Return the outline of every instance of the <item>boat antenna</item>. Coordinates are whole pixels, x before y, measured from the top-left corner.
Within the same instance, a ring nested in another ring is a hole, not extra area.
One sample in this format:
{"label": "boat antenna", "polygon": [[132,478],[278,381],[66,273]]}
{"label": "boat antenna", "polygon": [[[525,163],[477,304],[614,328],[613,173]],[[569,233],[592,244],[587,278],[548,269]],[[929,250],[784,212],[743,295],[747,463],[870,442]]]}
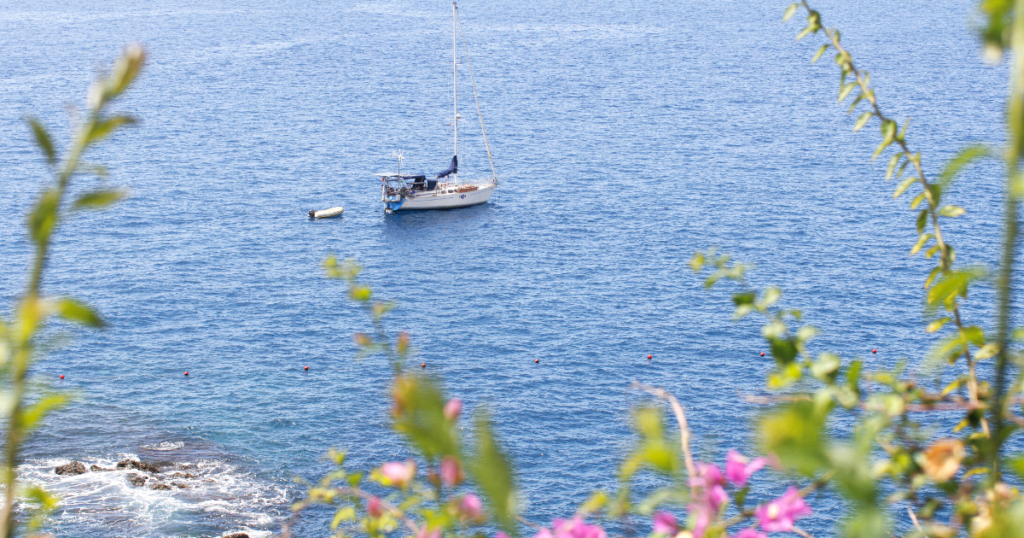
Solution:
{"label": "boat antenna", "polygon": [[489,161],[492,171],[492,178],[495,184],[497,183],[497,178],[495,170],[491,151],[489,145],[485,129],[474,79],[463,26],[461,20],[456,11],[456,15],[463,40],[466,62],[469,70],[473,92],[481,128]]}
{"label": "boat antenna", "polygon": [[[457,66],[458,62],[457,53],[457,34],[456,30],[457,12],[456,0],[453,0],[453,110],[454,140],[454,155],[457,160],[458,150],[458,124],[457,95]],[[457,170],[453,174],[455,183],[458,183]]]}
{"label": "boat antenna", "polygon": [[404,159],[403,150],[394,151],[393,149],[392,153],[392,157],[398,158],[398,175],[402,174],[401,173],[401,167],[403,159]]}

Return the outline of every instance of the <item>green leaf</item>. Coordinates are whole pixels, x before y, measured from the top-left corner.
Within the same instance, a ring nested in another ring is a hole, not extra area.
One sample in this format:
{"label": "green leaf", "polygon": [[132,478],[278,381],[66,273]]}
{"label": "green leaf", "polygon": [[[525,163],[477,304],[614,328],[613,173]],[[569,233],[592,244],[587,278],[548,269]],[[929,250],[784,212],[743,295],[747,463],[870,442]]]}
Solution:
{"label": "green leaf", "polygon": [[580,507],[579,512],[583,514],[588,514],[596,512],[604,508],[609,503],[610,499],[606,492],[600,490],[593,493],[587,501]]}
{"label": "green leaf", "polygon": [[962,207],[950,205],[946,205],[939,209],[939,216],[954,218],[961,216],[965,214],[966,210]]}
{"label": "green leaf", "polygon": [[101,189],[80,195],[73,205],[73,209],[100,209],[127,197],[127,193],[121,190]]}
{"label": "green leaf", "polygon": [[475,456],[469,467],[470,471],[492,509],[496,522],[508,533],[514,536],[517,530],[516,517],[517,502],[512,470],[508,458],[499,446],[493,434],[490,420],[486,412],[481,411],[477,413],[475,431],[476,439]]}
{"label": "green leaf", "polygon": [[105,119],[100,119],[93,122],[89,131],[86,137],[87,143],[95,143],[100,141],[107,137],[116,130],[123,126],[136,124],[137,122],[133,117],[122,115],[118,115]]}
{"label": "green leaf", "polygon": [[942,267],[933,268],[925,282],[923,288],[928,289],[934,280],[940,273]]}
{"label": "green leaf", "polygon": [[38,529],[44,524],[46,519],[60,504],[60,499],[56,496],[52,495],[39,485],[33,485],[20,492],[19,497],[23,497],[27,502],[30,508],[31,517],[28,524],[28,529],[33,530]]}
{"label": "green leaf", "polygon": [[986,146],[978,144],[966,147],[959,152],[951,159],[946,163],[938,178],[938,183],[945,189],[952,183],[957,175],[965,168],[975,161],[981,158],[990,156],[991,152]]}
{"label": "green leaf", "polygon": [[818,361],[811,365],[811,374],[817,379],[823,382],[831,384],[835,379],[841,364],[840,358],[833,354],[825,352],[819,355]]}
{"label": "green leaf", "polygon": [[944,317],[937,320],[935,320],[929,323],[925,330],[928,333],[935,333],[952,319],[948,317]]}
{"label": "green leaf", "polygon": [[915,244],[912,248],[909,255],[913,256],[923,248],[928,241],[933,238],[933,235],[929,233],[925,234],[921,234],[919,238]]}
{"label": "green leaf", "polygon": [[920,234],[923,233],[927,225],[928,210],[922,210],[919,214],[916,223],[917,232]]}
{"label": "green leaf", "polygon": [[927,190],[923,190],[913,198],[910,205],[911,209],[916,209],[925,198]]}
{"label": "green leaf", "polygon": [[874,114],[871,112],[863,112],[859,117],[854,124],[853,131],[857,132],[862,129]]}
{"label": "green leaf", "polygon": [[50,394],[42,397],[26,408],[22,414],[21,421],[25,428],[31,430],[44,418],[50,413],[55,410],[65,406],[71,398],[65,394]]}
{"label": "green leaf", "polygon": [[356,519],[356,514],[354,506],[345,506],[338,509],[330,525],[331,530],[336,530],[341,523],[345,521],[351,521]]}
{"label": "green leaf", "polygon": [[917,178],[913,176],[909,176],[911,177],[906,178],[899,183],[894,191],[893,195],[893,199],[898,199],[912,184],[916,182]]}
{"label": "green leaf", "polygon": [[798,41],[810,34],[813,30],[813,26],[807,26],[797,34],[795,40]]}
{"label": "green leaf", "polygon": [[392,391],[394,402],[393,427],[421,452],[426,459],[432,461],[447,455],[460,456],[460,447],[456,424],[444,416],[444,408],[446,401],[435,381],[423,375],[417,374],[400,375],[393,383]]}
{"label": "green leaf", "polygon": [[760,420],[758,429],[762,452],[766,454],[775,454],[786,467],[794,469],[808,477],[813,476],[828,465],[828,459],[824,451],[826,437],[825,422],[829,407],[822,407],[813,402],[800,401],[784,407],[779,411],[767,415]]}
{"label": "green leaf", "polygon": [[788,5],[784,12],[783,17],[783,22],[788,21],[796,12],[800,5],[800,4],[796,3]]}
{"label": "green leaf", "polygon": [[981,360],[990,358],[996,356],[999,352],[1000,348],[997,344],[993,343],[988,343],[983,346],[976,352],[975,357],[976,360]]}
{"label": "green leaf", "polygon": [[103,327],[105,324],[99,316],[89,306],[70,298],[63,298],[56,303],[57,314],[69,321],[92,327]]}
{"label": "green leaf", "polygon": [[891,157],[888,163],[886,172],[885,176],[885,180],[888,181],[892,176],[894,170],[899,161],[904,154],[903,152],[899,152]]}
{"label": "green leaf", "polygon": [[40,121],[33,117],[28,117],[27,121],[31,127],[35,140],[36,144],[44,154],[48,163],[53,164],[56,162],[56,153],[51,139],[47,131]]}
{"label": "green leaf", "polygon": [[37,245],[46,242],[49,238],[57,224],[58,218],[59,192],[53,188],[45,191],[31,212],[29,219],[30,236]]}
{"label": "green leaf", "polygon": [[847,98],[852,91],[856,86],[856,82],[852,82],[842,86],[839,93],[838,98],[838,102],[841,102]]}
{"label": "green leaf", "polygon": [[821,46],[811,60],[810,63],[813,64],[817,62],[823,54],[830,46],[829,43]]}

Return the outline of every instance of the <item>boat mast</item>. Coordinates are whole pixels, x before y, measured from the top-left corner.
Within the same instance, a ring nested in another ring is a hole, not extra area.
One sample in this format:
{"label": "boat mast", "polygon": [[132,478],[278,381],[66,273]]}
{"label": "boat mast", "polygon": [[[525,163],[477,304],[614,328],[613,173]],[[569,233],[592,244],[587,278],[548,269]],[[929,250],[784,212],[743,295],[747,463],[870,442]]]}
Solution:
{"label": "boat mast", "polygon": [[[454,136],[454,155],[457,159],[458,149],[458,121],[457,98],[457,54],[456,21],[456,0],[453,0],[453,114]],[[457,184],[457,170],[453,175]]]}

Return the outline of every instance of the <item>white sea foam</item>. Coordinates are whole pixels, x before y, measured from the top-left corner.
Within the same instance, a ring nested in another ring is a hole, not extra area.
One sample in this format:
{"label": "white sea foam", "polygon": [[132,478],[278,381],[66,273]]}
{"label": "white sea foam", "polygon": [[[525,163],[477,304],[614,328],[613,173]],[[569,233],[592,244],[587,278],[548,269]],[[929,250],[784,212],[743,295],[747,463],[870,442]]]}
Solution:
{"label": "white sea foam", "polygon": [[[161,473],[153,475],[130,469],[115,470],[118,460],[82,458],[82,462],[88,467],[96,465],[113,471],[92,471],[76,476],[58,476],[53,469],[70,461],[54,459],[30,461],[18,468],[22,481],[40,485],[61,498],[61,506],[54,520],[54,527],[117,528],[122,532],[142,532],[155,535],[176,535],[183,527],[196,531],[218,533],[246,532],[253,538],[270,536],[272,527],[286,515],[289,498],[285,487],[258,479],[235,464],[222,460],[213,459],[167,462],[161,465]],[[182,443],[165,442],[144,447],[148,451],[171,452],[181,448]],[[144,486],[133,486],[128,479],[131,473],[148,477]],[[169,486],[169,490],[150,489],[155,482]],[[132,454],[119,454],[119,458],[138,459]]]}

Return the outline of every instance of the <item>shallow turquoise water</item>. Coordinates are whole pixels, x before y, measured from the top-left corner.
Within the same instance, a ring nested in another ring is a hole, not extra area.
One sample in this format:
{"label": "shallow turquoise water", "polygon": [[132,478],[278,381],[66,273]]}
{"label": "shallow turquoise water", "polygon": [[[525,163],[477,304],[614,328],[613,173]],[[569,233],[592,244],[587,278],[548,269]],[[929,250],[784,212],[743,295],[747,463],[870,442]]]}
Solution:
{"label": "shallow turquoise water", "polygon": [[[387,369],[381,358],[356,359],[351,334],[369,325],[338,283],[324,279],[318,263],[331,253],[360,260],[377,294],[400,303],[388,325],[411,332],[420,359],[471,407],[490,407],[515,458],[527,517],[540,521],[569,514],[593,487],[612,486],[617,463],[629,446],[628,408],[639,398],[626,390],[632,379],[665,386],[686,403],[702,451],[720,461],[729,446],[752,450],[747,426],[758,410],[741,396],[760,392],[767,369],[755,322],[731,323],[728,294],[705,291],[686,265],[692,252],[714,245],[758,266],[752,280],[785,288],[784,301],[824,330],[816,346],[883,366],[928,349],[921,327],[920,286],[929,264],[905,256],[914,238],[913,217],[882,180],[884,162],[870,163],[875,133],[855,135],[834,99],[838,75],[830,61],[807,66],[818,42],[792,42],[798,26],[780,24],[785,3],[632,1],[486,3],[468,0],[460,4],[501,186],[490,204],[457,211],[384,216],[373,172],[393,168],[392,150],[405,150],[405,171],[435,172],[449,160],[449,6],[443,2],[276,3],[242,0],[216,4],[158,1],[126,9],[121,3],[0,2],[0,295],[6,310],[23,283],[29,250],[21,223],[46,174],[20,118],[36,113],[66,140],[66,102],[81,104],[92,74],[130,41],[145,42],[152,58],[140,83],[119,106],[144,120],[91,157],[110,166],[113,184],[129,186],[133,198],[109,212],[76,215],[59,232],[46,289],[78,296],[99,308],[112,327],[99,333],[68,329],[74,340],[39,363],[35,373],[79,392],[78,403],[54,417],[27,449],[26,474],[65,495],[65,509],[53,524],[62,536],[212,536],[230,530],[274,531],[286,515],[295,476],[314,478],[327,468],[319,458],[331,445],[350,449],[354,465],[369,465],[408,454],[388,428]],[[965,143],[1000,140],[1006,68],[982,65],[969,2],[828,2],[819,7],[876,82],[882,104],[898,118],[914,117],[909,138],[931,171]],[[952,195],[970,214],[947,226],[962,262],[991,264],[995,259],[1001,182],[998,167],[974,167]],[[127,454],[201,465],[210,482],[174,494],[131,489],[113,474],[58,481],[48,470],[58,461],[112,462]],[[467,93],[463,93],[462,177],[486,176],[487,164]],[[828,536],[837,505],[823,498],[807,527]],[[967,317],[983,324],[993,297],[982,285],[966,305]],[[299,522],[301,536],[323,535],[327,516],[316,512]],[[338,205],[347,208],[342,219],[309,222],[304,211]]]}

